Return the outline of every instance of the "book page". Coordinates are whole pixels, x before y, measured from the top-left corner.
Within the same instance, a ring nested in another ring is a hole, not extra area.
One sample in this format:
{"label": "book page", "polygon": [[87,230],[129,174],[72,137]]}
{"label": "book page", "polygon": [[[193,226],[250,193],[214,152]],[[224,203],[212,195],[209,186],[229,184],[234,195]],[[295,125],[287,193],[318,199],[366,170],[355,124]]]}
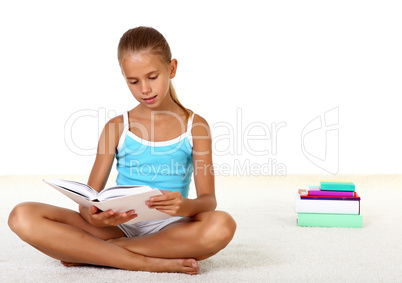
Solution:
{"label": "book page", "polygon": [[46,183],[57,189],[61,190],[60,189],[71,192],[83,197],[88,200],[93,200],[97,198],[98,192],[94,190],[94,189],[87,185],[79,182],[60,179],[52,179],[50,180],[42,180]]}
{"label": "book page", "polygon": [[115,198],[131,195],[139,194],[153,190],[151,187],[147,186],[116,186],[114,187],[106,188],[99,193],[97,197],[99,201],[104,201]]}

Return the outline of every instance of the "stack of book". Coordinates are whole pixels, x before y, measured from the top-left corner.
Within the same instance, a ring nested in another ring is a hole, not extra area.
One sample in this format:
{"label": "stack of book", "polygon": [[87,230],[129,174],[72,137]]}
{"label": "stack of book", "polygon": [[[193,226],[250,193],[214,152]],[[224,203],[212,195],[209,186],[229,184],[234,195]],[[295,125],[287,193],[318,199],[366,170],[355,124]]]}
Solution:
{"label": "stack of book", "polygon": [[353,182],[327,181],[322,181],[319,186],[309,186],[306,190],[300,189],[295,195],[296,203],[295,210],[298,215],[298,226],[332,227],[362,228],[363,224],[362,216],[360,213],[360,197],[355,190],[355,186]]}

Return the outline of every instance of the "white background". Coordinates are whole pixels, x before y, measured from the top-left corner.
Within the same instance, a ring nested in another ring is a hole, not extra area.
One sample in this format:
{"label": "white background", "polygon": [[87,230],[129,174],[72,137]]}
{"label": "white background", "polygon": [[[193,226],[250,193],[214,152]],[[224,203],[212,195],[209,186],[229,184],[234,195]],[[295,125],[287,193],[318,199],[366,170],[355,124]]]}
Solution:
{"label": "white background", "polygon": [[[401,112],[399,98],[402,93],[402,5],[398,1],[80,1],[1,1],[0,8],[1,49],[0,56],[0,121],[1,125],[0,174],[89,174],[92,165],[99,132],[108,119],[136,105],[120,73],[116,53],[119,38],[127,29],[141,25],[156,27],[165,36],[180,64],[174,84],[182,103],[208,120],[214,136],[215,160],[218,174],[236,174],[236,166],[244,166],[242,174],[258,174],[258,169],[267,175],[318,173],[328,172],[346,174],[401,173],[400,161],[402,157]],[[328,111],[333,123],[326,158],[325,154],[325,131],[314,131],[304,140],[309,153],[322,159],[326,168],[321,168],[308,160],[302,150],[302,131],[308,124]],[[273,138],[273,125],[285,124]],[[244,136],[255,140],[245,143]]]}

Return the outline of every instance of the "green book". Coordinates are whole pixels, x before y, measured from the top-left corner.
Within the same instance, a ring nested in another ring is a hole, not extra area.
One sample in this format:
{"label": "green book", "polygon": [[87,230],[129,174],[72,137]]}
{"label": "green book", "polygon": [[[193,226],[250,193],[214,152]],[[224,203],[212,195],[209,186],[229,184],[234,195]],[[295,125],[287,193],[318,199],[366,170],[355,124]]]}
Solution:
{"label": "green book", "polygon": [[359,214],[332,214],[310,213],[298,213],[298,221],[297,219],[298,226],[324,227],[336,227],[357,228],[363,228],[363,217]]}
{"label": "green book", "polygon": [[321,184],[320,189],[323,191],[355,191],[355,186],[353,182],[349,182],[331,181],[321,181],[320,184]]}

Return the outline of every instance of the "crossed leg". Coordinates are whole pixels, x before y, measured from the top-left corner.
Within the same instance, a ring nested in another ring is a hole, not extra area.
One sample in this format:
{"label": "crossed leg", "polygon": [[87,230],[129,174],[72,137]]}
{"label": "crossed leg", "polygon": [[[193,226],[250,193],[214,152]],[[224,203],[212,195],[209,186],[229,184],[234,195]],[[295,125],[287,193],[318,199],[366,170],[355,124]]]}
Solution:
{"label": "crossed leg", "polygon": [[205,259],[215,254],[224,248],[232,239],[236,228],[236,224],[232,217],[225,212],[219,211],[213,211],[209,212],[204,212],[196,215],[188,222],[180,223],[182,222],[173,223],[163,228],[160,232],[148,235],[131,238],[121,238],[108,240],[113,243],[133,252],[153,257],[162,258],[194,258],[198,260]]}
{"label": "crossed leg", "polygon": [[[199,272],[198,264],[195,258],[204,259],[214,254],[227,245],[233,236],[236,225],[232,218],[227,214],[220,212],[205,213],[195,217],[191,223],[173,224],[158,233],[129,240],[125,238],[123,233],[118,227],[97,228],[86,222],[77,212],[66,209],[39,203],[24,203],[15,207],[9,218],[9,226],[20,238],[44,253],[63,262],[107,266],[130,270],[161,272],[180,272],[190,274],[195,274]],[[216,235],[212,221],[219,218],[226,219],[226,232]],[[210,228],[202,234],[198,234],[202,227]],[[181,237],[178,233],[183,233]]]}

